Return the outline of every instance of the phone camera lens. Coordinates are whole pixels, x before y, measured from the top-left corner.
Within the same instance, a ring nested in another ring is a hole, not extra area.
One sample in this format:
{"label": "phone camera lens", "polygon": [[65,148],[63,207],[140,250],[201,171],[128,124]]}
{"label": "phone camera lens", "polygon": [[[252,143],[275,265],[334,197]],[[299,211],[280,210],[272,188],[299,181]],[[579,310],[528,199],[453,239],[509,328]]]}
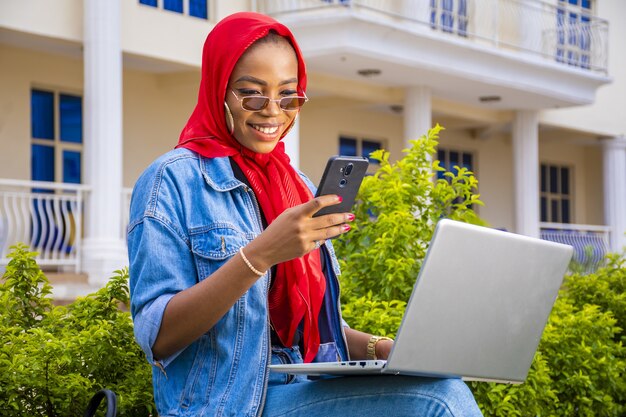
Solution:
{"label": "phone camera lens", "polygon": [[350,163],[345,167],[344,171],[344,175],[346,176],[350,175],[351,172],[353,168],[353,164],[351,163]]}
{"label": "phone camera lens", "polygon": [[348,181],[344,178],[342,178],[339,182],[339,186],[342,188],[346,186],[347,182]]}

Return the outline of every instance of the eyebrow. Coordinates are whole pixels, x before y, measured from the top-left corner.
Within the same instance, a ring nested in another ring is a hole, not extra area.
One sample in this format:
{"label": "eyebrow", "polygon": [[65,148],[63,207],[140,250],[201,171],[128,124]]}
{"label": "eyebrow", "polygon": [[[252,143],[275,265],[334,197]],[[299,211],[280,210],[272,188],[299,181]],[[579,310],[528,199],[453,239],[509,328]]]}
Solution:
{"label": "eyebrow", "polygon": [[[236,80],[235,82],[247,81],[250,82],[260,85],[265,86],[267,86],[267,82],[261,79],[259,79],[255,77],[247,75],[244,75]],[[298,79],[294,77],[294,78],[287,79],[280,82],[279,85],[283,85],[293,83],[297,83]]]}

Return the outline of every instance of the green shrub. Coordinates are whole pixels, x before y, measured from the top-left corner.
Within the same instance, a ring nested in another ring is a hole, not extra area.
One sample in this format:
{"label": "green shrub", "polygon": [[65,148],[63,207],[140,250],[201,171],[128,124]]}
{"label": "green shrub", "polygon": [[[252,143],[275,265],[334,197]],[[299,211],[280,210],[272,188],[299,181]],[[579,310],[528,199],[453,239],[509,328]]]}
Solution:
{"label": "green shrub", "polygon": [[147,416],[153,411],[152,398],[151,370],[138,346],[134,343],[132,322],[128,313],[120,310],[119,306],[128,304],[129,298],[127,269],[116,271],[106,287],[67,306],[53,306],[50,296],[51,288],[45,276],[35,262],[34,253],[28,252],[25,246],[19,245],[12,248],[11,260],[3,277],[5,281],[0,286],[0,414],[6,417],[19,416],[81,416],[91,396],[100,389],[109,388],[117,393],[119,401],[118,415],[123,416]]}
{"label": "green shrub", "polygon": [[595,273],[586,275],[580,273],[567,277],[565,281],[565,285],[568,290],[566,294],[569,300],[576,306],[580,308],[587,304],[600,306],[603,311],[611,311],[617,322],[617,326],[623,330],[615,336],[624,343],[626,343],[626,258],[616,254],[612,254],[606,257],[606,264],[602,267],[598,268]]}
{"label": "green shrub", "polygon": [[387,301],[374,300],[371,292],[364,296],[351,298],[349,302],[344,305],[342,311],[344,319],[354,328],[374,334],[391,337],[395,336],[395,329],[399,328],[402,318],[403,312],[406,307],[406,302],[397,300]]}

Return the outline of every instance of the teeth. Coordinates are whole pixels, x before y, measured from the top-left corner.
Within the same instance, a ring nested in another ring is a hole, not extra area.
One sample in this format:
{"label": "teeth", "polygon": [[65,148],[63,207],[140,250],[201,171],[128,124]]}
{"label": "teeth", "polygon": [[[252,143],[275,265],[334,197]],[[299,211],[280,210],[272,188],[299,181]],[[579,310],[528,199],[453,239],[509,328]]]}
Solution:
{"label": "teeth", "polygon": [[271,127],[263,127],[255,125],[253,125],[254,129],[255,129],[265,134],[273,134],[277,132],[278,128],[277,126]]}

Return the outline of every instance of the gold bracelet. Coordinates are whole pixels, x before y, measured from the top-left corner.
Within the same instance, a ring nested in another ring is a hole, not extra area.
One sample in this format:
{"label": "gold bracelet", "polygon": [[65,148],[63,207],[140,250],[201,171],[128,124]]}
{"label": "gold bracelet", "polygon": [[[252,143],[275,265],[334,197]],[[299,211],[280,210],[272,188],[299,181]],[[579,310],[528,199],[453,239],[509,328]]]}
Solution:
{"label": "gold bracelet", "polygon": [[371,336],[368,342],[367,347],[367,359],[371,360],[375,360],[379,358],[376,355],[376,350],[375,350],[377,343],[381,340],[388,340],[393,342],[393,339],[392,339],[388,337],[378,336],[373,335],[375,336]]}
{"label": "gold bracelet", "polygon": [[241,247],[239,251],[240,254],[243,260],[249,269],[255,274],[260,277],[266,274],[264,273],[266,272],[262,272],[256,269],[250,262],[245,255],[243,251],[243,247]]}

